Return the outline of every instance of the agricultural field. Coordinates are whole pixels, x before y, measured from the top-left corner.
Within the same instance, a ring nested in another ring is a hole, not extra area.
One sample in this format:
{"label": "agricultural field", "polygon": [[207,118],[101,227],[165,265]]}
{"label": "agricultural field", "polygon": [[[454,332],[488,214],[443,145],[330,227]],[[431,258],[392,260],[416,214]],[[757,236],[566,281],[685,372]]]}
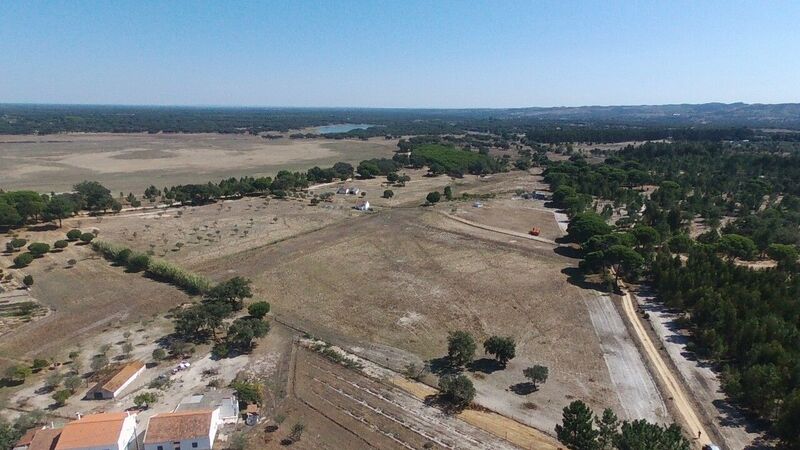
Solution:
{"label": "agricultural field", "polygon": [[[416,447],[433,441],[434,447],[448,448],[466,432],[478,440],[474,448],[498,448],[484,432],[457,421],[435,441],[423,419],[419,429],[395,429],[390,418],[363,419],[378,425],[366,427],[361,419],[342,428],[343,421],[370,415],[356,399],[372,381],[356,379],[341,385],[348,371],[301,351],[296,362],[294,394],[284,401],[286,386],[266,375],[262,360],[274,369],[289,357],[288,343],[296,333],[305,333],[338,345],[401,376],[409,365],[432,367],[420,380],[432,387],[443,373],[448,331],[469,330],[479,343],[476,361],[464,371],[477,388],[476,404],[551,435],[565,405],[580,398],[595,410],[610,407],[624,419],[641,419],[641,411],[653,411],[647,418],[664,424],[671,420],[643,362],[626,338],[627,332],[609,299],[569,282],[577,262],[554,251],[564,226],[543,201],[519,199],[518,192],[543,189],[539,170],[457,178],[426,176],[426,170],[404,170],[412,179],[403,186],[388,186],[384,177],[323,184],[281,199],[257,196],[218,201],[204,206],[136,209],[96,217],[80,216],[64,220],[63,227],[33,227],[16,233],[29,241],[53,242],[73,228],[94,232],[99,240],[123,245],[165,260],[217,282],[239,275],[253,281],[254,297],[272,303],[273,330],[283,329],[280,339],[270,334],[248,358],[238,357],[221,363],[227,379],[247,370],[270,386],[269,410],[309,424],[302,446],[316,447],[327,438],[352,442],[354,432],[365,445],[392,448],[393,437]],[[48,312],[0,337],[0,351],[7,364],[36,357],[64,360],[68,351],[96,346],[105,339],[118,342],[125,331],[136,334],[137,353],[146,356],[171,329],[167,316],[172,309],[197,299],[178,289],[116,266],[85,245],[71,243],[64,251],[47,254],[22,270],[10,268],[13,254],[0,255],[0,262],[18,278],[25,272],[37,280],[27,293]],[[518,355],[501,371],[480,348],[484,339],[496,334],[514,337]],[[402,399],[418,411],[395,411],[406,424],[432,413],[419,400],[393,391],[372,407],[388,414]],[[536,390],[527,389],[522,370],[537,363],[549,367],[550,378]],[[165,391],[160,411],[191,387],[208,382],[194,370],[180,376],[186,388]],[[5,400],[17,404],[47,406],[49,396],[42,397],[28,386]],[[452,188],[454,199],[423,207],[426,194],[447,187]],[[200,347],[192,362],[200,369],[214,365],[207,347]],[[335,194],[313,205],[311,200],[341,187],[359,188],[359,195]],[[284,427],[266,438],[264,445],[278,446],[288,430]],[[358,200],[369,200],[371,212],[353,209]],[[531,225],[541,229],[540,240],[528,239]],[[605,302],[601,314],[613,316],[598,320],[596,301]],[[396,195],[383,199],[386,188]],[[117,406],[130,405],[129,397]],[[325,395],[332,388],[338,396]]]}
{"label": "agricultural field", "polygon": [[290,139],[267,139],[250,135],[214,134],[76,134],[37,136],[0,136],[0,165],[3,169],[2,189],[27,189],[45,193],[69,191],[74,183],[87,179],[99,181],[113,192],[133,192],[138,196],[151,184],[159,188],[188,183],[202,183],[245,174],[256,176],[273,176],[280,170],[304,170],[315,165],[326,167],[340,161],[356,164],[361,160],[378,157],[391,157],[398,141],[375,138],[365,141],[358,140]]}

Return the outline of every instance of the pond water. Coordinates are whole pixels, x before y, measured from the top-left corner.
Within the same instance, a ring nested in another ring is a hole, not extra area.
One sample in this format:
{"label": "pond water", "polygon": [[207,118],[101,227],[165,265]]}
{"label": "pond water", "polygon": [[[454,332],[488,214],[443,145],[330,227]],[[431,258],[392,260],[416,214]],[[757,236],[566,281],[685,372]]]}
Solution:
{"label": "pond water", "polygon": [[376,125],[368,124],[360,124],[345,123],[341,124],[334,124],[325,126],[317,127],[316,129],[317,133],[321,134],[338,133],[345,133],[357,129],[367,129]]}

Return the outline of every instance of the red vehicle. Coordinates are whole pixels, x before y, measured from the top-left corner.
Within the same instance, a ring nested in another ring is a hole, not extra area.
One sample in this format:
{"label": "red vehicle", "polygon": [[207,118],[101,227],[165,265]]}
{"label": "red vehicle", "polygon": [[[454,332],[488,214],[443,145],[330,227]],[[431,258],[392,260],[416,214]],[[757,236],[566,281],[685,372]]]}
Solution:
{"label": "red vehicle", "polygon": [[529,234],[535,236],[539,236],[540,234],[540,229],[536,227],[533,227],[529,232]]}

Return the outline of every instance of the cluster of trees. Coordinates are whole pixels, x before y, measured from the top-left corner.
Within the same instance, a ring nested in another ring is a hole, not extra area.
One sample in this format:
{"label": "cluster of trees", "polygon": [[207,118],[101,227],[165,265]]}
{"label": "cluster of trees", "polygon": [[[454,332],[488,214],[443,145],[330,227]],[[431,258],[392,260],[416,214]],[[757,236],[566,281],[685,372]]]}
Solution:
{"label": "cluster of trees", "polygon": [[[455,373],[448,373],[440,378],[439,387],[443,397],[453,408],[460,409],[466,407],[474,399],[475,390],[470,379],[464,375],[456,373],[474,361],[477,345],[472,335],[465,331],[459,330],[449,333],[448,338],[447,361],[450,367]],[[483,346],[485,354],[491,355],[502,369],[506,368],[508,362],[516,356],[516,345],[513,338],[501,336],[491,336],[483,342]],[[537,387],[537,383],[544,383],[548,377],[548,367],[536,365],[523,370],[523,375],[530,380],[534,391]]]}
{"label": "cluster of trees", "polygon": [[[79,240],[85,244],[90,242],[95,238],[95,234],[91,233],[83,233],[77,229],[72,229],[66,235],[67,239],[61,239],[54,242],[52,248],[50,244],[39,242],[34,242],[27,245],[27,252],[21,253],[12,260],[17,268],[26,267],[36,259],[40,258],[50,252],[60,252],[67,248],[70,242]],[[5,249],[6,253],[12,254],[21,250],[28,242],[26,239],[16,237],[6,242]]]}
{"label": "cluster of trees", "polygon": [[755,270],[720,259],[712,249],[704,245],[697,245],[690,250],[686,262],[665,253],[659,254],[652,265],[651,277],[660,299],[670,306],[686,311],[686,322],[692,330],[694,350],[703,356],[717,361],[723,368],[723,387],[728,395],[744,407],[775,424],[775,431],[790,448],[800,446],[800,304],[797,300],[800,295],[800,280],[797,276],[796,261],[790,267],[766,270]]}
{"label": "cluster of trees", "polygon": [[360,162],[356,170],[362,178],[374,178],[378,176],[388,176],[391,174],[395,174],[403,166],[393,159],[381,158],[375,158],[373,159],[365,160]]}
{"label": "cluster of trees", "polygon": [[73,186],[74,192],[68,193],[44,195],[31,191],[18,191],[0,192],[0,228],[9,228],[22,226],[29,223],[40,221],[57,221],[60,227],[62,219],[70,217],[81,210],[94,212],[112,210],[119,211],[122,207],[121,203],[112,197],[110,191],[96,181],[84,181]]}
{"label": "cluster of trees", "polygon": [[755,135],[754,130],[744,127],[719,128],[655,127],[633,127],[624,125],[600,127],[572,126],[559,125],[551,127],[544,127],[528,130],[525,135],[526,141],[531,142],[553,143],[557,144],[562,143],[584,142],[593,143],[609,143],[635,141],[651,141],[667,139],[682,141],[707,141],[740,140],[752,139]]}
{"label": "cluster of trees", "polygon": [[559,441],[571,450],[687,450],[691,448],[690,443],[683,435],[681,428],[675,424],[664,426],[650,423],[644,420],[626,421],[620,421],[611,409],[604,409],[602,416],[595,416],[594,412],[582,401],[576,400],[563,409],[562,422],[554,428]]}
{"label": "cluster of trees", "polygon": [[[206,292],[201,302],[182,311],[176,315],[174,323],[176,336],[186,341],[205,342],[211,338],[215,341],[214,354],[218,357],[225,357],[233,353],[247,353],[252,349],[253,341],[266,335],[271,327],[264,319],[270,308],[269,303],[263,302],[256,302],[249,305],[248,310],[249,315],[237,318],[228,324],[228,320],[244,308],[244,300],[253,296],[250,281],[240,277],[234,277],[213,287]],[[220,337],[224,333],[224,339]]]}
{"label": "cluster of trees", "polygon": [[459,149],[450,145],[425,143],[420,145],[412,146],[410,154],[398,152],[393,158],[399,164],[416,168],[428,167],[431,175],[447,174],[451,176],[460,177],[467,173],[478,175],[500,172],[507,170],[507,164],[503,159],[491,157],[484,153],[474,152],[469,149]]}
{"label": "cluster of trees", "polygon": [[[617,277],[635,278],[644,277],[655,287],[660,300],[684,313],[683,323],[692,331],[693,348],[697,353],[716,362],[723,371],[723,388],[736,403],[774,425],[773,429],[787,447],[800,446],[800,321],[798,250],[800,219],[800,186],[800,157],[792,152],[774,152],[769,144],[741,151],[738,147],[720,143],[663,143],[629,147],[599,165],[591,165],[579,158],[550,165],[545,174],[554,189],[553,201],[570,212],[569,238],[580,244],[583,258],[580,265],[585,271],[607,274],[611,268]],[[740,265],[737,260],[751,260],[766,257],[778,261],[775,268],[757,270]],[[694,239],[689,237],[689,225],[700,218],[709,230]],[[614,226],[607,223],[614,210],[622,216]],[[733,218],[720,228],[725,216]]]}

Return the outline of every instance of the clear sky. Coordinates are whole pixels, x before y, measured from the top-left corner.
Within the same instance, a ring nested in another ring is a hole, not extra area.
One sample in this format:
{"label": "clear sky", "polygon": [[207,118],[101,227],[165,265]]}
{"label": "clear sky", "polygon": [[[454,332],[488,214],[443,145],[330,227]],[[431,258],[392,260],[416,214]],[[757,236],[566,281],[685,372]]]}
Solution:
{"label": "clear sky", "polygon": [[763,103],[800,102],[800,1],[576,1],[442,1],[430,0],[298,1],[50,1],[4,0],[0,6],[0,102],[285,106],[463,107],[505,107],[614,104],[700,103],[709,101]]}

